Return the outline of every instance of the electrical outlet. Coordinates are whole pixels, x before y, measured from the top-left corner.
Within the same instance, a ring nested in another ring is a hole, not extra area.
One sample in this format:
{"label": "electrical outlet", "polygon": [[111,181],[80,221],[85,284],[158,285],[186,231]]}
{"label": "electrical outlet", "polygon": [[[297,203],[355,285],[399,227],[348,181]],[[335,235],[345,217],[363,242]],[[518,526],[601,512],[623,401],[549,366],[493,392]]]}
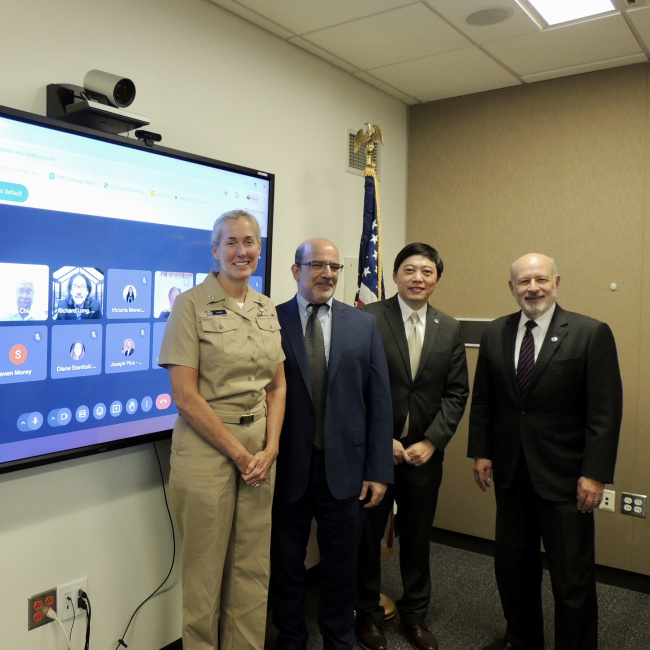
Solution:
{"label": "electrical outlet", "polygon": [[57,590],[53,588],[32,596],[28,598],[28,631],[37,628],[49,623],[53,620],[45,615],[46,610],[51,607],[56,611],[57,601]]}
{"label": "electrical outlet", "polygon": [[610,512],[615,512],[615,490],[604,489],[603,499],[599,505],[599,509]]}
{"label": "electrical outlet", "polygon": [[[59,604],[58,617],[63,621],[84,613],[84,610],[79,608],[77,603],[79,590],[82,590],[88,594],[88,581],[86,577],[79,580],[67,584],[57,588],[57,597]],[[72,601],[72,603],[68,599],[69,597]]]}
{"label": "electrical outlet", "polygon": [[623,492],[621,495],[621,514],[644,518],[646,517],[646,495],[632,494]]}

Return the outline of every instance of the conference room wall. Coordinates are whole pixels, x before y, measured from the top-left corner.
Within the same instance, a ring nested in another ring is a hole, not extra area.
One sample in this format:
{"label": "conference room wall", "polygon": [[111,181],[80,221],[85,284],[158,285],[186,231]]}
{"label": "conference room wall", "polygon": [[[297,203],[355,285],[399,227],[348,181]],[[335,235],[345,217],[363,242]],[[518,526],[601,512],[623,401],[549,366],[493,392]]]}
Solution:
{"label": "conference room wall", "polygon": [[[650,323],[650,254],[649,161],[648,64],[640,64],[414,106],[409,111],[409,140],[407,241],[426,240],[437,247],[446,265],[442,281],[434,296],[435,305],[453,316],[491,319],[517,310],[507,284],[511,261],[528,252],[542,252],[556,258],[562,280],[557,301],[566,309],[586,314],[610,324],[616,338],[624,386],[624,414],[615,481],[617,511],[621,491],[650,494],[650,399],[650,341],[647,335]],[[445,472],[435,526],[493,540],[495,512],[493,491],[483,496],[473,481],[471,460],[466,458],[469,407],[457,434],[446,452]],[[650,525],[648,520],[597,511],[597,563],[650,575]],[[472,379],[477,357],[477,348],[467,348]]]}
{"label": "conference room wall", "polygon": [[[359,128],[367,121],[380,125],[385,135],[381,189],[385,254],[392,259],[405,240],[407,138],[407,106],[336,68],[204,0],[138,0],[37,2],[33,0],[3,0],[2,7],[3,33],[0,45],[3,75],[0,104],[41,114],[45,113],[45,86],[51,82],[81,83],[86,72],[94,68],[130,76],[138,87],[133,112],[151,117],[151,130],[163,134],[163,145],[277,173],[272,281],[272,298],[277,302],[291,298],[296,288],[289,269],[296,245],[308,237],[322,235],[338,243],[342,256],[358,256],[363,198],[363,178],[345,172],[348,127]],[[0,647],[15,650],[62,650],[65,646],[62,632],[55,624],[27,633],[27,596],[87,576],[93,609],[93,649],[113,650],[135,606],[160,583],[170,564],[172,546],[155,457],[150,446],[143,446],[0,476],[0,609],[2,616]],[[131,648],[157,650],[180,637],[180,575],[177,568],[166,591],[148,603],[138,614],[126,640]],[[72,635],[73,648],[83,647],[84,619],[79,619]],[[167,473],[168,443],[158,443]]]}

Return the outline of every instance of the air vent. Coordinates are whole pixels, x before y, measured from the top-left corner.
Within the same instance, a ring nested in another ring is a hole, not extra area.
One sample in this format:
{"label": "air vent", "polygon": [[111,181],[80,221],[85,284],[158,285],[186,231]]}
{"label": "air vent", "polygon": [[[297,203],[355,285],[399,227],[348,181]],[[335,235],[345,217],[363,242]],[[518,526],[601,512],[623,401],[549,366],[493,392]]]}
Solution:
{"label": "air vent", "polygon": [[[366,163],[366,146],[362,147],[354,154],[354,142],[357,131],[348,127],[348,147],[347,172],[362,176],[363,177]],[[377,179],[381,181],[381,147],[384,145],[376,144],[373,156],[373,161],[376,166]]]}
{"label": "air vent", "polygon": [[623,0],[623,4],[630,8],[643,6],[647,6],[648,3],[647,0]]}

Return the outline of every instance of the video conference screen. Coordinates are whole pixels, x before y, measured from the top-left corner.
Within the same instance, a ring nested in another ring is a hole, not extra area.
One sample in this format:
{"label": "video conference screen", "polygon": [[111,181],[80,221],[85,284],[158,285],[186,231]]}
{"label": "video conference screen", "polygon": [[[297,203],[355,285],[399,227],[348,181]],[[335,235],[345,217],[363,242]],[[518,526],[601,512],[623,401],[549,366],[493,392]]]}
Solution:
{"label": "video conference screen", "polygon": [[168,373],[156,364],[165,327],[176,296],[201,283],[218,265],[211,254],[210,237],[215,218],[229,209],[244,208],[259,220],[263,242],[261,258],[249,285],[268,295],[269,246],[274,175],[159,148],[154,150],[117,136],[90,135],[78,128],[52,126],[52,121],[0,107],[0,404],[0,472],[132,443],[172,428],[177,412],[172,401]]}

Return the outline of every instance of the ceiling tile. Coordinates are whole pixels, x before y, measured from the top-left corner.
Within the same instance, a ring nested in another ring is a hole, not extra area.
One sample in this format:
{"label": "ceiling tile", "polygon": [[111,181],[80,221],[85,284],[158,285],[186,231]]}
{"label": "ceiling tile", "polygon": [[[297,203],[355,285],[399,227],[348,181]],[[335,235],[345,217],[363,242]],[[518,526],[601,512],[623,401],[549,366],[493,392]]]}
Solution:
{"label": "ceiling tile", "polygon": [[359,68],[335,56],[313,44],[299,37],[294,37],[287,40],[290,41],[289,42],[300,47],[321,58],[349,72],[357,71]]}
{"label": "ceiling tile", "polygon": [[535,33],[483,45],[485,49],[494,54],[498,59],[521,75],[528,75],[550,70],[554,70],[641,53],[641,48],[621,15],[615,15],[552,28]]}
{"label": "ceiling tile", "polygon": [[392,65],[372,70],[372,75],[378,78],[423,102],[510,86],[518,85],[520,82],[475,46],[464,49]]}
{"label": "ceiling tile", "polygon": [[264,29],[282,38],[288,38],[294,34],[279,25],[251,11],[232,0],[208,0],[214,4],[230,11],[235,14]]}
{"label": "ceiling tile", "polygon": [[415,0],[237,0],[238,3],[284,26],[298,35],[374,14],[380,12],[411,4]]}
{"label": "ceiling tile", "polygon": [[549,71],[543,72],[522,77],[525,82],[529,83],[568,76],[590,72],[598,70],[640,63],[647,63],[648,59],[644,53],[602,61]]}
{"label": "ceiling tile", "polygon": [[494,0],[467,0],[450,2],[449,0],[426,0],[426,2],[475,42],[479,44],[500,40],[539,31],[540,29],[537,25],[515,0],[498,0],[496,7],[508,9],[512,12],[512,16],[502,23],[488,26],[476,26],[468,24],[465,20],[467,16],[479,10],[496,8]]}
{"label": "ceiling tile", "polygon": [[352,74],[358,78],[383,91],[390,95],[399,99],[404,100],[410,97],[406,94],[367,73],[363,72],[356,72]]}
{"label": "ceiling tile", "polygon": [[470,45],[469,41],[422,3],[405,7],[309,34],[307,39],[363,69],[372,68],[466,47]]}
{"label": "ceiling tile", "polygon": [[631,20],[645,43],[646,47],[650,48],[650,6],[628,11],[627,15]]}

